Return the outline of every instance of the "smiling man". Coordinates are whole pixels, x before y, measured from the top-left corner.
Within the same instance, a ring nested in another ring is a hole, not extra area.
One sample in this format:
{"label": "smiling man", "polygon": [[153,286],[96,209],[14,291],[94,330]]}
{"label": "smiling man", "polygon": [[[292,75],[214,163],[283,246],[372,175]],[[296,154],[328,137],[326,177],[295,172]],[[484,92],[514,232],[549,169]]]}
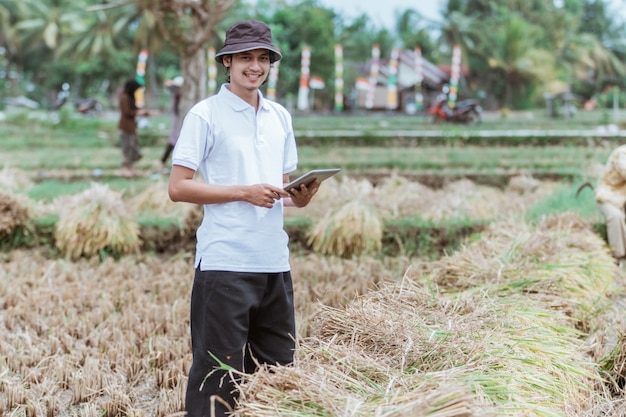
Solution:
{"label": "smiling man", "polygon": [[[184,119],[176,146],[173,152],[169,186],[170,199],[204,205],[204,218],[196,233],[195,274],[191,297],[191,339],[193,356],[186,396],[186,410],[189,417],[224,416],[235,407],[237,374],[228,372],[227,367],[247,373],[254,372],[258,364],[285,365],[292,363],[295,346],[295,326],[292,281],[289,262],[288,237],[283,227],[283,205],[305,207],[318,189],[318,182],[287,193],[282,186],[289,182],[289,173],[296,169],[298,160],[291,116],[283,106],[263,98],[259,88],[268,77],[271,64],[281,59],[281,54],[273,44],[270,28],[263,22],[251,20],[237,23],[227,30],[224,46],[216,53],[216,60],[225,66],[228,81],[217,94],[194,105]],[[193,180],[197,170],[205,181]]]}

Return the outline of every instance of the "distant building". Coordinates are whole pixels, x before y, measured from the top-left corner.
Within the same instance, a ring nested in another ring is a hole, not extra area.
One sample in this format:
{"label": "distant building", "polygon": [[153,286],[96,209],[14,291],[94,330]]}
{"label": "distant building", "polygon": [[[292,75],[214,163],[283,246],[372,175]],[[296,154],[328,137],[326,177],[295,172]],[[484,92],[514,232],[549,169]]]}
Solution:
{"label": "distant building", "polygon": [[[398,102],[398,111],[406,111],[409,105],[415,103],[415,85],[417,81],[417,75],[415,69],[415,54],[413,50],[404,49],[399,51],[397,80]],[[421,86],[424,108],[426,109],[432,105],[436,97],[441,93],[443,86],[450,82],[450,73],[427,60],[422,57],[422,64],[423,80]],[[377,83],[374,94],[373,107],[369,110],[386,110],[387,104],[389,65],[389,58],[380,59],[380,67],[377,79]],[[366,63],[360,69],[364,77],[357,81],[355,102],[357,109],[367,109],[366,104],[368,93],[367,88],[363,83],[363,79],[368,79],[370,63]]]}

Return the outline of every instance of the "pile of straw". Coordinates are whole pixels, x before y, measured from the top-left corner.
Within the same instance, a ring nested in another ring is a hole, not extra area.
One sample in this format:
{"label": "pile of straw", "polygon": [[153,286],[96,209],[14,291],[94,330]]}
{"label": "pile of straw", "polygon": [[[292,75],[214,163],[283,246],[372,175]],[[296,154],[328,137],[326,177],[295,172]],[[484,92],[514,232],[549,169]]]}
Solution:
{"label": "pile of straw", "polygon": [[18,228],[22,228],[26,226],[33,216],[33,213],[30,205],[25,197],[8,192],[0,192],[0,236],[11,236]]}
{"label": "pile of straw", "polygon": [[140,249],[139,225],[129,216],[128,209],[123,201],[121,193],[113,191],[106,185],[93,183],[90,188],[65,200],[59,219],[55,227],[55,244],[62,254],[72,259],[76,259],[82,256],[89,257],[96,255],[105,250],[117,255],[133,253]]}
{"label": "pile of straw", "polygon": [[148,215],[155,217],[175,219],[182,235],[188,233],[194,233],[199,225],[203,215],[202,206],[184,202],[172,202],[168,194],[168,183],[163,181],[158,181],[151,184],[140,193],[133,197],[129,201],[129,205],[132,210],[137,216]]}
{"label": "pile of straw", "polygon": [[32,186],[32,181],[27,171],[6,166],[0,170],[0,189],[5,190],[10,190],[14,192],[24,190]]}
{"label": "pile of straw", "polygon": [[334,255],[347,258],[379,252],[382,247],[383,223],[375,208],[361,200],[355,200],[335,210],[329,210],[325,216],[308,232],[308,244],[318,253],[326,255]]}
{"label": "pile of straw", "polygon": [[599,316],[617,290],[614,285],[617,269],[604,242],[577,216],[566,214],[546,219],[537,226],[506,223],[496,224],[466,249],[436,263],[429,274],[404,278],[400,283],[384,285],[377,291],[366,294],[345,308],[321,307],[309,337],[300,342],[297,361],[293,367],[273,367],[247,377],[242,385],[243,394],[239,409],[240,416],[346,415],[363,416],[527,416],[593,415],[592,408],[611,402],[598,389],[606,382],[598,365],[588,353],[592,348],[586,343],[593,318]]}
{"label": "pile of straw", "polygon": [[463,218],[477,220],[497,220],[514,217],[521,217],[532,205],[554,193],[559,184],[547,181],[538,183],[528,178],[520,185],[520,179],[513,180],[505,189],[476,184],[466,179],[449,182],[439,189],[434,189],[399,175],[391,175],[383,179],[375,186],[367,180],[342,176],[338,179],[331,178],[323,183],[318,193],[307,207],[286,211],[286,216],[304,216],[314,219],[322,218],[328,211],[329,202],[334,207],[340,207],[356,200],[367,201],[374,205],[383,220],[412,217],[417,217],[429,221],[441,221],[453,218]]}

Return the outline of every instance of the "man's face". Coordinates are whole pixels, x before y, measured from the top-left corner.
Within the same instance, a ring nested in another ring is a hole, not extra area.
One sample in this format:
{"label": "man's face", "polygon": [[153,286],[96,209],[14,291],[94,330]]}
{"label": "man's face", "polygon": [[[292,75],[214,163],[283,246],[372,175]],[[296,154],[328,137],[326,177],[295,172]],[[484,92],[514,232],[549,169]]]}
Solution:
{"label": "man's face", "polygon": [[240,88],[247,90],[255,90],[260,87],[269,75],[270,63],[270,54],[268,50],[264,49],[257,49],[234,54],[230,57],[224,57],[224,65],[230,68],[230,78],[231,88],[239,89]]}

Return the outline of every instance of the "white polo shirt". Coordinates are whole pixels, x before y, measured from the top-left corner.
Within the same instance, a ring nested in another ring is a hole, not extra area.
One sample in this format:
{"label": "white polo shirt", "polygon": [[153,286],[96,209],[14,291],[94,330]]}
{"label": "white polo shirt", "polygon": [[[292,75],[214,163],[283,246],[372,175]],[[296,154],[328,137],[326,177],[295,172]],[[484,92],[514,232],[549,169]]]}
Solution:
{"label": "white polo shirt", "polygon": [[[297,152],[290,114],[281,105],[263,98],[259,91],[259,112],[228,89],[228,84],[224,84],[217,94],[194,105],[184,119],[178,140],[172,155],[172,163],[199,171],[206,183],[220,185],[250,185],[264,183],[282,187],[283,174],[293,172],[297,166]],[[282,200],[278,200],[272,209],[263,208],[244,202],[236,202],[221,204],[205,204],[203,221],[197,231],[196,267],[199,263],[202,270],[212,270],[272,273],[290,271],[289,260],[288,237],[284,229]]]}

